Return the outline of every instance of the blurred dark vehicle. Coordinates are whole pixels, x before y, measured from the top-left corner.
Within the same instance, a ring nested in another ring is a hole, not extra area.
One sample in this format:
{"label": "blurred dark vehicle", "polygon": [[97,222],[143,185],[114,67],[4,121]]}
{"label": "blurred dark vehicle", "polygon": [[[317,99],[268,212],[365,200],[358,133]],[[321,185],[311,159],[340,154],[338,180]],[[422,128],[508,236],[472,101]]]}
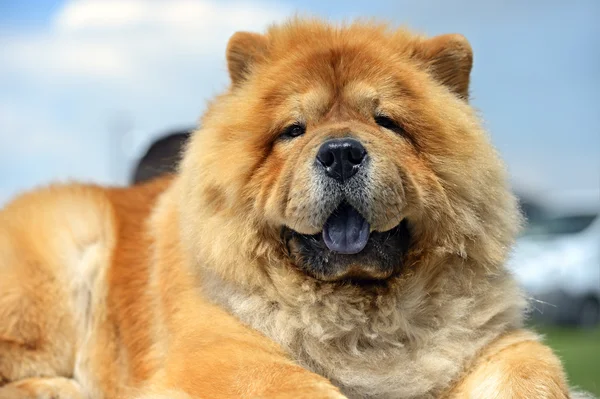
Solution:
{"label": "blurred dark vehicle", "polygon": [[525,194],[517,192],[516,193],[519,202],[519,206],[524,217],[530,223],[536,223],[543,220],[547,218],[547,211],[541,203],[533,198]]}
{"label": "blurred dark vehicle", "polygon": [[556,324],[589,327],[600,324],[600,219],[597,212],[579,212],[559,215],[542,219],[530,224],[517,242],[509,265],[519,282],[533,299],[532,317],[534,321]]}
{"label": "blurred dark vehicle", "polygon": [[185,130],[173,131],[153,142],[145,153],[140,159],[137,164],[130,179],[130,184],[136,184],[147,181],[167,173],[175,173],[177,169],[185,144],[189,138],[192,130]]}

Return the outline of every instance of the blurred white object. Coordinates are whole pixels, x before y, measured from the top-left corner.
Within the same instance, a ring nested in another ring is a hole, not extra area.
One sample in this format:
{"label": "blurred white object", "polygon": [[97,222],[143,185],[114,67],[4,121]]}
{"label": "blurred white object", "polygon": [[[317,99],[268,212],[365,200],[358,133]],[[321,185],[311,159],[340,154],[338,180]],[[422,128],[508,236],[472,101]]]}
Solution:
{"label": "blurred white object", "polygon": [[533,318],[559,324],[575,324],[583,326],[591,326],[600,323],[600,218],[597,213],[581,213],[564,215],[540,221],[529,227],[517,242],[508,265],[519,282],[532,298]]}

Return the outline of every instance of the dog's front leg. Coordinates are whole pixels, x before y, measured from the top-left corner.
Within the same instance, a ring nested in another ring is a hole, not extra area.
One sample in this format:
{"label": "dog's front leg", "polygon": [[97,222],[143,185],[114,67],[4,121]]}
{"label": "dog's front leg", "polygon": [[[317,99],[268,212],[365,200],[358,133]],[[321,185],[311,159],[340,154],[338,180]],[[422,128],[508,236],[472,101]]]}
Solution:
{"label": "dog's front leg", "polygon": [[550,399],[558,399],[569,398],[568,388],[563,370],[560,361],[550,348],[544,345],[536,335],[527,331],[516,331],[505,335],[484,349],[464,377],[454,388],[446,398],[451,399],[471,399],[486,398],[507,399],[511,398]]}
{"label": "dog's front leg", "polygon": [[138,399],[243,399],[247,398],[282,399],[345,399],[344,395],[326,379],[299,366],[294,364],[285,357],[256,346],[231,342],[231,346],[227,343],[220,343],[215,351],[203,351],[197,354],[189,353],[185,354],[181,353],[179,359],[172,359],[166,364],[161,377],[149,383],[147,388],[127,397]]}

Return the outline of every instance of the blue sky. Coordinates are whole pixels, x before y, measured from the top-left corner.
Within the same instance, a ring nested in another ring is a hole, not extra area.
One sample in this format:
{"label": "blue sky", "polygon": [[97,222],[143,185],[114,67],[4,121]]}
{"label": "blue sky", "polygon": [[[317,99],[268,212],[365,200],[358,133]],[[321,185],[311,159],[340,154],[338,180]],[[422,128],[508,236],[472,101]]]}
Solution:
{"label": "blue sky", "polygon": [[301,1],[128,0],[22,1],[0,1],[0,190],[0,204],[19,191],[53,180],[77,180],[120,184],[126,181],[132,163],[154,137],[170,129],[194,125],[208,99],[227,85],[224,50],[228,37],[236,30],[261,30],[265,25],[296,12],[319,15],[335,20],[363,17],[384,18],[395,24],[404,24],[431,35],[456,31],[467,36],[474,48],[475,62],[472,78],[473,104],[480,110],[493,139],[508,164],[515,187],[548,199],[567,193],[580,193],[600,202],[600,23],[600,2],[593,0],[533,0],[525,2],[514,0],[457,0],[341,2]]}

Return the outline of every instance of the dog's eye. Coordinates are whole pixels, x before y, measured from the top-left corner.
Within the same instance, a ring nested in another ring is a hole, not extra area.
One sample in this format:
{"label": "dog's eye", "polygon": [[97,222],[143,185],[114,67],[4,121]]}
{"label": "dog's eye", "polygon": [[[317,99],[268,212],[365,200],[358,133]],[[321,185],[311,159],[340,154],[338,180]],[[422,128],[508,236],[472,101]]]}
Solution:
{"label": "dog's eye", "polygon": [[386,129],[391,130],[399,134],[403,134],[404,130],[400,125],[390,118],[386,116],[382,115],[377,115],[374,119],[377,124],[382,127]]}
{"label": "dog's eye", "polygon": [[306,127],[298,123],[291,125],[284,129],[280,136],[280,138],[285,139],[290,139],[298,137],[304,134],[306,130]]}

